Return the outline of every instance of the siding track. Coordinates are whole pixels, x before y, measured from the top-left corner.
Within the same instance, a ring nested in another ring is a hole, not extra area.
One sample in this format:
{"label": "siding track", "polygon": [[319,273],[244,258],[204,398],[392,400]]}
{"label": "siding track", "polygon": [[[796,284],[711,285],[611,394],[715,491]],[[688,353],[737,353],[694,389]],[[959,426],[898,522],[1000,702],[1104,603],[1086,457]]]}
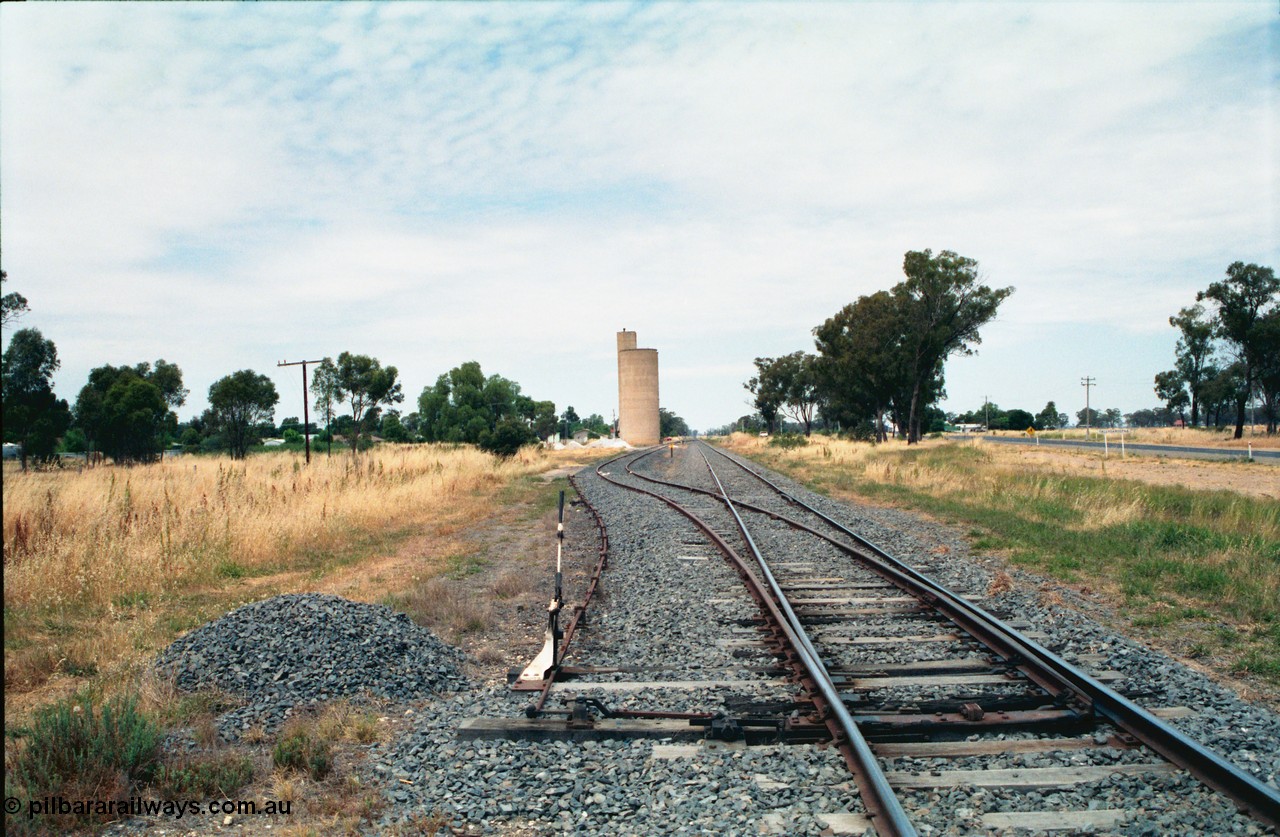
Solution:
{"label": "siding track", "polygon": [[[1280,794],[1115,691],[1038,644],[1035,638],[979,608],[982,590],[958,595],[919,573],[824,512],[785,490],[746,462],[698,442],[677,452],[663,448],[625,455],[596,468],[599,477],[617,486],[651,496],[687,517],[729,562],[751,591],[761,616],[739,621],[764,637],[765,646],[810,705],[802,714],[794,711],[784,725],[798,737],[823,727],[853,773],[870,819],[879,835],[917,833],[894,791],[966,783],[1032,791],[1122,774],[1158,778],[1181,768],[1225,795],[1262,824],[1280,829]],[[1086,751],[1104,746],[1120,755],[1101,765],[1013,770],[983,768],[969,771],[882,771],[878,759],[973,758],[1040,751]],[[993,827],[1045,829],[1077,821],[1080,827],[1105,826],[1122,811],[1059,812],[1056,822],[1027,811],[988,823]]]}

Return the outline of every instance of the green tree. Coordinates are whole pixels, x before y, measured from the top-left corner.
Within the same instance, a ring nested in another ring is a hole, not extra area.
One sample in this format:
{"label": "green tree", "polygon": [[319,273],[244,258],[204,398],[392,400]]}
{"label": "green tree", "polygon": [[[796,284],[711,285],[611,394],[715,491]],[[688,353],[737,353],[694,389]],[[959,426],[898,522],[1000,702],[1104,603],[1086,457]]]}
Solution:
{"label": "green tree", "polygon": [[979,328],[995,317],[999,304],[1013,292],[1013,288],[994,289],[979,283],[976,261],[949,251],[942,251],[935,257],[930,250],[907,252],[903,268],[907,279],[893,289],[903,315],[904,341],[910,360],[911,399],[907,422],[907,441],[913,443],[919,441],[919,424],[917,419],[924,404],[921,397],[927,390],[931,380],[940,379],[942,366],[951,354],[970,355],[981,341]]}
{"label": "green tree", "polygon": [[158,359],[153,367],[147,363],[140,363],[135,368],[139,375],[148,380],[159,388],[166,403],[171,410],[183,405],[189,392],[183,385],[183,378],[181,370],[176,364],[171,364],[162,359]]}
{"label": "green tree", "polygon": [[380,436],[387,441],[400,443],[409,441],[409,432],[402,423],[399,413],[395,410],[388,410],[381,420],[379,431]]}
{"label": "green tree", "polygon": [[546,440],[551,434],[555,433],[559,423],[554,402],[550,401],[534,401],[530,426],[531,431],[536,438]]}
{"label": "green tree", "polygon": [[810,435],[816,410],[821,397],[816,357],[800,351],[776,358],[755,358],[757,373],[744,385],[755,397],[754,403],[772,432],[779,412],[784,413],[804,427],[806,435]]}
{"label": "green tree", "polygon": [[1036,419],[1031,413],[1025,410],[1015,408],[1010,410],[1006,414],[1006,422],[1008,429],[1016,431],[1024,431],[1035,426]]}
{"label": "green tree", "polygon": [[[419,398],[418,420],[419,432],[429,441],[472,443],[488,449],[500,443],[496,436],[499,424],[510,418],[525,428],[523,444],[554,434],[561,423],[553,401],[537,401],[524,395],[518,383],[498,375],[485,377],[479,363],[470,360],[439,376],[435,384],[424,389]],[[507,424],[501,435],[501,450],[509,448],[515,435],[512,422]]]}
{"label": "green tree", "polygon": [[55,344],[33,328],[24,328],[15,333],[3,354],[0,375],[0,400],[2,407],[3,436],[5,440],[20,443],[22,469],[27,469],[29,457],[41,462],[53,458],[58,439],[68,428],[71,418],[67,402],[56,398],[52,389],[52,375],[60,367]]}
{"label": "green tree", "polygon": [[604,436],[608,434],[609,430],[609,426],[605,419],[600,414],[594,413],[582,420],[582,426],[589,431],[599,436]]}
{"label": "green tree", "polygon": [[759,412],[766,425],[766,429],[770,432],[774,431],[780,409],[786,398],[786,383],[778,373],[777,361],[773,358],[765,357],[758,357],[753,360],[758,372],[743,385],[753,396],[753,404]]}
{"label": "green tree", "polygon": [[255,435],[254,426],[273,420],[274,408],[280,399],[274,384],[267,376],[246,369],[235,372],[220,379],[210,386],[208,393],[211,415],[214,425],[220,429],[233,459],[244,459]]}
{"label": "green tree", "polygon": [[351,442],[353,454],[357,451],[361,427],[366,411],[384,405],[403,402],[401,384],[397,381],[398,371],[394,366],[382,367],[378,360],[366,355],[355,355],[345,351],[339,355],[337,364],[338,395],[350,404],[353,423]]}
{"label": "green tree", "polygon": [[806,436],[810,436],[817,407],[821,397],[818,379],[816,356],[799,351],[778,358],[774,365],[782,382],[785,396],[782,407],[783,412],[803,427]]}
{"label": "green tree", "polygon": [[1273,310],[1263,317],[1255,328],[1255,334],[1262,346],[1258,367],[1256,371],[1257,387],[1262,398],[1267,434],[1275,434],[1277,430],[1277,423],[1280,418],[1280,310]]}
{"label": "green tree", "polygon": [[571,434],[577,430],[581,423],[581,419],[575,410],[572,406],[568,406],[560,417],[561,421],[568,424],[569,433]]}
{"label": "green tree", "polygon": [[1129,426],[1136,427],[1155,427],[1167,424],[1168,411],[1162,408],[1158,410],[1146,409],[1137,410],[1126,415],[1125,419]]}
{"label": "green tree", "polygon": [[314,404],[318,417],[323,417],[326,429],[326,439],[331,450],[331,427],[334,417],[334,408],[344,400],[338,384],[337,368],[331,358],[325,357],[313,370],[311,384],[311,392],[314,399]]}
{"label": "green tree", "polygon": [[[17,292],[10,292],[0,297],[0,325],[7,326],[30,310],[26,298]],[[7,278],[7,273],[0,271],[0,289]]]}
{"label": "green tree", "polygon": [[674,413],[664,408],[659,407],[660,430],[659,434],[661,438],[693,435],[686,421]]}
{"label": "green tree", "polygon": [[73,409],[75,424],[84,431],[94,449],[100,450],[121,464],[153,461],[161,450],[162,434],[167,430],[177,431],[176,417],[171,411],[160,386],[148,379],[151,364],[141,363],[134,367],[101,366],[92,370],[87,384],[81,389]]}
{"label": "green tree", "polygon": [[1233,362],[1223,367],[1211,366],[1208,370],[1205,383],[1201,390],[1202,407],[1208,424],[1208,417],[1212,415],[1212,426],[1222,427],[1226,416],[1234,405],[1236,395],[1243,384],[1244,376],[1243,364]]}
{"label": "green tree", "polygon": [[1215,323],[1218,335],[1228,342],[1242,368],[1242,382],[1236,393],[1236,426],[1234,438],[1242,438],[1246,406],[1251,395],[1266,353],[1277,348],[1269,344],[1266,329],[1258,327],[1280,304],[1280,283],[1272,268],[1237,261],[1227,268],[1225,280],[1212,283],[1208,289],[1197,294],[1197,301],[1211,300],[1217,307]]}
{"label": "green tree", "polygon": [[851,429],[866,421],[873,422],[875,441],[887,440],[884,416],[890,409],[896,394],[910,388],[908,356],[904,350],[902,312],[894,295],[886,291],[881,291],[850,303],[814,330],[818,356],[814,366],[825,416]]}
{"label": "green tree", "polygon": [[1180,310],[1178,315],[1169,318],[1170,325],[1179,329],[1180,335],[1175,350],[1175,368],[1187,386],[1190,396],[1191,424],[1198,424],[1200,391],[1206,380],[1206,369],[1210,363],[1213,352],[1214,325],[1205,316],[1205,308],[1198,304]]}
{"label": "green tree", "polygon": [[531,428],[516,416],[508,415],[498,421],[493,431],[486,431],[480,443],[481,448],[504,458],[512,457],[521,447],[536,440]]}
{"label": "green tree", "polygon": [[1159,373],[1154,377],[1155,393],[1165,404],[1168,411],[1172,414],[1176,414],[1183,419],[1185,415],[1184,410],[1191,400],[1186,388],[1186,381],[1179,370],[1175,369]]}
{"label": "green tree", "polygon": [[1098,410],[1090,408],[1083,408],[1077,412],[1077,426],[1082,427],[1088,426],[1097,428],[1101,426],[1102,417]]}
{"label": "green tree", "polygon": [[1060,426],[1058,409],[1053,401],[1049,401],[1039,414],[1035,418],[1035,427],[1040,430],[1053,429]]}

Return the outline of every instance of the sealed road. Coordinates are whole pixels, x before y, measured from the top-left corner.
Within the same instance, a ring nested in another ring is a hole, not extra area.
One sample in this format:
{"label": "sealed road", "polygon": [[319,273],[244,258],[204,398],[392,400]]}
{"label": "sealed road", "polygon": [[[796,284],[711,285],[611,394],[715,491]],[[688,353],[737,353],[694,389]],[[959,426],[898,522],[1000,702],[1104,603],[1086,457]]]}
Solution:
{"label": "sealed road", "polygon": [[[1248,449],[1198,447],[1131,443],[1126,442],[1123,447],[1124,454],[1133,454],[1221,460],[1238,460],[1249,459]],[[1080,448],[1103,451],[1105,443],[1071,440],[1051,440],[1020,436],[1005,436],[981,435],[981,439],[985,442],[1028,445],[1046,447]],[[1257,462],[1280,465],[1280,451],[1253,449],[1252,458]],[[1118,439],[1105,444],[1106,449],[1117,456],[1121,454],[1121,445]]]}

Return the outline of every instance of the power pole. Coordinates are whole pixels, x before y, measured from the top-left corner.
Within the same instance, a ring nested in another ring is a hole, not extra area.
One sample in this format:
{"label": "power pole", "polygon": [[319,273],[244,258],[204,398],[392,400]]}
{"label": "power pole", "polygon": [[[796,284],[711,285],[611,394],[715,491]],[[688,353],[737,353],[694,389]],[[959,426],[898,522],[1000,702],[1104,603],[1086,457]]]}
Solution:
{"label": "power pole", "polygon": [[300,365],[302,368],[302,374],[304,409],[304,438],[305,460],[308,465],[310,463],[309,424],[309,408],[308,401],[306,365],[309,363],[319,363],[323,361],[313,360],[309,361],[290,362],[282,361],[277,364],[278,367],[282,367]]}
{"label": "power pole", "polygon": [[1086,388],[1086,440],[1090,434],[1091,419],[1090,398],[1090,388],[1096,384],[1096,379],[1092,377],[1086,376],[1081,379],[1081,385]]}

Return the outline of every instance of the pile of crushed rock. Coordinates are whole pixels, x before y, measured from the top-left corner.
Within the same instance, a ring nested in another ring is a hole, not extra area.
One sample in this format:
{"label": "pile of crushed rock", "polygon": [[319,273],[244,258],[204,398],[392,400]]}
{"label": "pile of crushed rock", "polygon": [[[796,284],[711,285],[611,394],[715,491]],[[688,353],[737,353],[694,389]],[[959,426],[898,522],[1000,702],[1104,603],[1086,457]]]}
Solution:
{"label": "pile of crushed rock", "polygon": [[260,724],[271,732],[299,706],[345,697],[375,696],[405,701],[435,693],[459,690],[469,685],[461,669],[464,655],[406,616],[385,606],[355,602],[337,596],[318,594],[289,594],[245,605],[181,637],[158,655],[156,668],[185,690],[214,687],[248,700],[247,704],[219,718],[218,727],[224,738],[235,739],[245,729]]}

